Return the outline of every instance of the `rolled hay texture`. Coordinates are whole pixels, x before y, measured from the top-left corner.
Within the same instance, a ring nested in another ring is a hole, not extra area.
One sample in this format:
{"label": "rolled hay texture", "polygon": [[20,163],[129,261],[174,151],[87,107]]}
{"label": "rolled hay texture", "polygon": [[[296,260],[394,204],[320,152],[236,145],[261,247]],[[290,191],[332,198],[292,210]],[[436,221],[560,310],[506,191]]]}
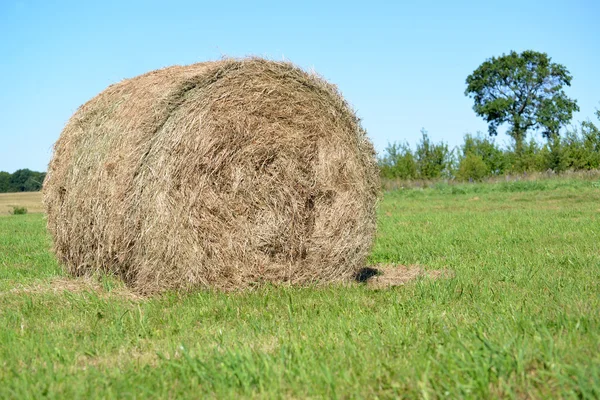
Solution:
{"label": "rolled hay texture", "polygon": [[111,86],[76,111],[57,140],[43,191],[49,231],[53,237],[55,254],[71,274],[78,276],[102,272],[118,275],[140,293],[193,287],[242,288],[261,282],[302,284],[345,281],[363,267],[374,238],[379,181],[374,149],[354,112],[333,85],[288,63],[253,58],[210,62],[160,69]]}

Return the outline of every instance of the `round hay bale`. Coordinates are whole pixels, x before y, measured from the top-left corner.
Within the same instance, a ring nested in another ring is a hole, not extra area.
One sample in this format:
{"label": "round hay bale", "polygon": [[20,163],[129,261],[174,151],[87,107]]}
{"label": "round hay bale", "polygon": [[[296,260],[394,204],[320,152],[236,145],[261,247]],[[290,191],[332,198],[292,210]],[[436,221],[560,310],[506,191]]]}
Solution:
{"label": "round hay bale", "polygon": [[44,203],[57,257],[73,275],[89,275],[99,271],[120,275],[129,285],[142,292],[194,287],[239,288],[262,282],[302,284],[347,280],[363,266],[373,241],[376,225],[375,211],[379,180],[374,149],[355,114],[333,85],[288,63],[252,58],[169,67],[114,84],[78,109],[69,121],[57,142],[44,186]]}

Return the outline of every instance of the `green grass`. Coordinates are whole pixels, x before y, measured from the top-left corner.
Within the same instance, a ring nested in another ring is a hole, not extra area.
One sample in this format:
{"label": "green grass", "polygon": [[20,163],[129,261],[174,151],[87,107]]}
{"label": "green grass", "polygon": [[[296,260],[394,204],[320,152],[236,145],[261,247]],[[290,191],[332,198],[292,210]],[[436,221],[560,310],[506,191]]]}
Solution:
{"label": "green grass", "polygon": [[214,292],[171,293],[146,300],[124,295],[120,283],[105,277],[102,290],[67,291],[43,289],[62,272],[50,254],[43,215],[0,216],[0,398],[169,398],[294,397],[373,398],[415,397],[436,398],[532,397],[599,398],[600,394],[600,183],[591,181],[551,180],[540,182],[437,186],[427,189],[407,189],[387,193],[380,205],[378,239],[369,262],[418,264],[428,269],[448,268],[455,272],[454,279],[424,280],[392,289],[372,290],[365,287],[285,288],[268,287],[252,292],[227,294]]}

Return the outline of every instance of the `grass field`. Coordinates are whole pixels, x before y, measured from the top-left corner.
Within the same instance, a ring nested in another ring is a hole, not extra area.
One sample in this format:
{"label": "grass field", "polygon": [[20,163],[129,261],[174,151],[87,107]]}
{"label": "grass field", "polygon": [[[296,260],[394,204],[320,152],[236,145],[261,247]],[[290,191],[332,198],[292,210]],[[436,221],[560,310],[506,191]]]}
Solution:
{"label": "grass field", "polygon": [[168,294],[151,298],[138,298],[111,277],[96,282],[66,279],[50,252],[43,214],[0,217],[0,398],[179,398],[183,397],[352,398],[394,397],[437,398],[527,397],[600,398],[600,181],[557,180],[450,186],[442,183],[432,188],[388,191],[379,208],[379,236],[369,263],[395,263],[454,271],[452,279],[421,279],[403,286],[374,291],[358,283],[347,287],[303,288],[264,288],[251,292],[226,294],[207,291]]}
{"label": "grass field", "polygon": [[29,213],[39,213],[43,212],[41,192],[26,192],[22,193],[0,193],[0,215],[5,215],[9,214],[13,211],[13,207],[26,207]]}

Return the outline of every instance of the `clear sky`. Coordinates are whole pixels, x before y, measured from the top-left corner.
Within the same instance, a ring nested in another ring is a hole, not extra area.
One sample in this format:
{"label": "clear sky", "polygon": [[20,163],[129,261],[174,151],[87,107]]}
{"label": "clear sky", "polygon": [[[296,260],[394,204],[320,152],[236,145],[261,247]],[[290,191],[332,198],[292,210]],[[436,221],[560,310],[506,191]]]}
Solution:
{"label": "clear sky", "polygon": [[472,112],[472,101],[464,96],[466,77],[487,58],[509,52],[530,49],[548,53],[554,61],[565,65],[575,77],[567,93],[578,100],[581,110],[575,117],[575,122],[594,117],[594,109],[600,107],[600,1],[596,0],[410,1],[280,1],[271,3],[256,1],[84,1],[0,0],[0,170],[11,172],[20,168],[45,170],[51,156],[52,145],[72,113],[82,104],[112,83],[155,69],[175,64],[186,64],[228,56],[235,57],[254,55],[291,61],[306,69],[313,69],[338,86],[357,112],[379,152],[391,141],[406,141],[414,145],[420,136],[419,130],[424,127],[435,141],[445,140],[451,146],[458,145],[466,132],[487,131],[487,125]]}

